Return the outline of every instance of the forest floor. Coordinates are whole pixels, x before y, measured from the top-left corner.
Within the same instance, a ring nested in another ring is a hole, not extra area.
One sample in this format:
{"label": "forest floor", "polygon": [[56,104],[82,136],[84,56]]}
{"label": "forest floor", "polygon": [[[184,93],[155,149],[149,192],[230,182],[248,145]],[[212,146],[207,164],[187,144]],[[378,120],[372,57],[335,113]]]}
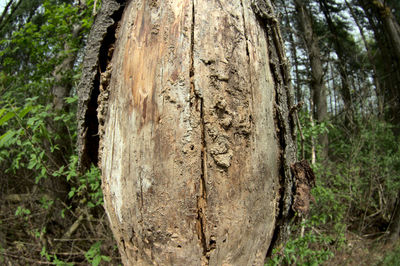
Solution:
{"label": "forest floor", "polygon": [[346,242],[343,247],[337,250],[334,255],[326,264],[330,266],[343,265],[353,266],[360,265],[400,265],[400,243],[392,244],[386,244],[381,238],[371,239],[359,236],[350,232],[346,234]]}

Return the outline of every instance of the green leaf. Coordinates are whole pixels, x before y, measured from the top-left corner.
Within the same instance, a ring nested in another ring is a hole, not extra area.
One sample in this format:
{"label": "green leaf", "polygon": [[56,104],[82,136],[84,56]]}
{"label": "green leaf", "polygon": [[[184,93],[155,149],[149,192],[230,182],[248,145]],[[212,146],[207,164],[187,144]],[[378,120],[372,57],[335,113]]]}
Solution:
{"label": "green leaf", "polygon": [[111,261],[111,258],[109,256],[105,256],[103,255],[101,256],[102,260],[109,262]]}
{"label": "green leaf", "polygon": [[6,145],[7,143],[8,145],[9,140],[10,140],[15,136],[16,132],[12,130],[7,131],[6,133],[1,136],[0,137],[0,147],[2,147]]}
{"label": "green leaf", "polygon": [[77,102],[78,98],[76,97],[67,97],[65,98],[66,102],[66,103],[70,104],[76,102]]}
{"label": "green leaf", "polygon": [[46,248],[47,247],[43,246],[41,251],[40,254],[43,258],[44,257],[48,255],[47,254]]}
{"label": "green leaf", "polygon": [[0,126],[2,125],[15,116],[15,113],[13,112],[9,112],[1,118],[0,119]]}
{"label": "green leaf", "polygon": [[29,163],[27,167],[28,169],[32,169],[36,166],[37,162],[37,159],[35,154],[31,154],[31,157]]}
{"label": "green leaf", "polygon": [[92,261],[92,266],[98,266],[100,264],[102,257],[100,256],[95,256]]}
{"label": "green leaf", "polygon": [[27,114],[33,109],[33,106],[29,106],[25,108],[19,112],[18,116],[21,118],[22,118]]}
{"label": "green leaf", "polygon": [[74,187],[70,192],[69,190],[68,197],[71,198],[75,195],[75,192]]}
{"label": "green leaf", "polygon": [[3,116],[3,115],[7,110],[3,108],[4,109],[0,109],[0,117]]}

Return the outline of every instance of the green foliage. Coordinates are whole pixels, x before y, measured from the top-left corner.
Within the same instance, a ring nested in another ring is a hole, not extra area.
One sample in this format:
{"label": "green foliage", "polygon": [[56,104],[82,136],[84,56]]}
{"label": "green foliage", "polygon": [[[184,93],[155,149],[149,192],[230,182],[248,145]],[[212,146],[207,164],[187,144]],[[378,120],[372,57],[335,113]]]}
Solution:
{"label": "green foliage", "polygon": [[[42,105],[37,103],[39,97],[27,98],[24,106],[20,108],[16,107],[11,103],[3,103],[3,107],[0,111],[5,114],[0,119],[0,126],[8,129],[5,133],[0,136],[0,162],[8,163],[9,167],[4,171],[16,174],[19,169],[28,169],[35,172],[35,181],[37,184],[40,180],[49,176],[56,176],[57,171],[60,166],[60,162],[55,161],[55,153],[59,153],[60,147],[56,140],[66,137],[64,136],[49,127],[49,121],[58,121],[59,124],[70,127],[69,132],[73,132],[73,122],[75,118],[73,114],[63,114],[59,115],[51,111],[51,105]],[[74,142],[75,133],[67,137]]]}
{"label": "green foliage", "polygon": [[[359,230],[367,229],[364,225],[368,216],[378,214],[373,218],[388,222],[400,185],[400,157],[399,140],[393,133],[393,125],[373,117],[358,122],[358,128],[353,132],[348,131],[340,124],[335,125],[327,123],[323,123],[315,125],[311,124],[307,113],[301,112],[300,117],[305,142],[304,146],[306,158],[311,158],[311,140],[317,141],[320,134],[327,133],[330,139],[329,150],[329,160],[323,163],[318,160],[313,166],[317,179],[313,193],[316,199],[316,205],[311,209],[311,214],[320,219],[334,229],[339,235],[343,233],[349,220],[360,220]],[[298,146],[301,146],[299,135],[298,140]],[[316,150],[321,149],[316,144]]]}
{"label": "green foliage", "polygon": [[[91,11],[90,4],[94,1],[89,1],[87,9],[80,10],[79,6],[64,3],[58,4],[53,1],[45,0],[42,7],[36,15],[41,17],[40,21],[34,20],[29,21],[17,30],[13,32],[11,36],[0,41],[0,58],[2,65],[0,70],[4,72],[0,76],[0,88],[3,87],[4,93],[3,97],[15,99],[20,105],[24,99],[28,97],[40,96],[40,104],[49,103],[50,89],[54,84],[55,80],[54,69],[68,56],[74,55],[79,57],[79,51],[83,47],[82,36],[86,36],[92,22]],[[59,71],[63,78],[63,82],[74,82],[73,78],[75,77],[77,68],[65,69]],[[73,30],[80,27],[80,34],[76,35]]]}
{"label": "green foliage", "polygon": [[315,199],[315,203],[311,207],[311,211],[308,219],[304,222],[296,227],[297,228],[293,231],[299,233],[301,226],[305,232],[304,236],[293,237],[284,245],[274,249],[271,258],[267,261],[267,265],[320,265],[332,258],[336,249],[342,247],[345,241],[344,233],[346,226],[343,221],[343,217],[345,212],[345,206],[335,199],[335,193],[330,189],[317,184],[312,193]]}
{"label": "green foliage", "polygon": [[329,236],[325,235],[318,235],[315,233],[310,231],[303,236],[290,240],[286,243],[284,247],[278,248],[273,251],[272,257],[268,260],[266,265],[270,266],[275,265],[320,265],[332,257],[333,255],[332,251],[329,250],[329,244],[332,240]]}
{"label": "green foliage", "polygon": [[[335,199],[348,208],[345,212],[352,213],[358,217],[363,216],[367,217],[372,214],[376,213],[380,214],[377,218],[388,221],[392,211],[395,197],[400,187],[400,154],[398,138],[395,137],[392,130],[392,125],[375,119],[370,119],[360,124],[357,134],[347,135],[344,131],[337,128],[330,131],[330,138],[332,142],[330,146],[331,156],[335,163],[324,169],[325,173],[320,173],[325,177],[321,180],[324,186],[329,186],[335,195]],[[345,217],[349,219],[352,217]]]}
{"label": "green foliage", "polygon": [[43,209],[47,210],[53,205],[54,201],[54,200],[49,199],[44,196],[40,199],[40,202]]}
{"label": "green foliage", "polygon": [[[330,140],[328,161],[320,162],[317,156],[317,162],[312,166],[317,177],[316,186],[312,191],[315,201],[311,208],[310,215],[306,223],[309,229],[304,238],[291,239],[285,246],[275,252],[270,264],[274,265],[281,264],[311,265],[322,263],[324,259],[329,259],[328,255],[345,246],[346,240],[345,233],[347,229],[366,234],[372,231],[383,230],[382,225],[389,222],[395,202],[396,196],[400,188],[400,161],[399,140],[393,133],[393,125],[372,116],[368,119],[360,119],[358,128],[353,131],[349,131],[339,123],[331,124],[311,125],[307,113],[302,112],[300,116],[305,142],[305,152],[306,158],[311,158],[311,140],[317,141],[320,134],[327,133]],[[395,252],[385,258],[389,264],[398,258]],[[316,145],[317,151],[321,148]],[[298,139],[300,147],[300,136]]]}
{"label": "green foliage", "polygon": [[339,236],[343,236],[343,233],[346,228],[344,223],[344,219],[346,208],[337,196],[338,192],[326,186],[320,185],[321,181],[317,180],[317,184],[312,193],[315,198],[316,202],[311,209],[310,217],[310,221],[312,225],[329,225],[330,230]]}
{"label": "green foliage", "polygon": [[[90,208],[103,205],[103,196],[101,188],[101,174],[99,168],[92,166],[86,173],[85,175],[78,176],[77,181],[71,189],[68,195],[70,199],[77,196],[81,198],[80,203],[85,204]],[[75,167],[71,173],[76,173]],[[72,159],[76,162],[77,158]],[[67,175],[71,177],[71,174]]]}
{"label": "green foliage", "polygon": [[[61,75],[61,82],[74,86],[79,78],[79,64],[55,72],[66,57],[74,56],[77,64],[82,54],[83,40],[90,28],[93,19],[91,15],[94,0],[86,1],[87,8],[83,8],[68,1],[45,0],[35,3],[30,19],[6,38],[0,40],[0,59],[2,63],[0,70],[0,165],[6,166],[5,173],[17,175],[22,171],[32,171],[36,183],[48,178],[66,178],[71,181],[72,170],[68,164],[69,157],[73,155],[76,138],[76,120],[75,116],[77,96],[66,98],[66,109],[55,113],[51,103],[51,90],[55,83],[55,77]],[[73,33],[79,28],[79,34]]]}
{"label": "green foliage", "polygon": [[320,149],[316,140],[317,140],[320,135],[328,133],[331,128],[334,126],[329,122],[316,123],[311,121],[309,112],[303,109],[299,114],[299,119],[301,126],[302,133],[305,140],[304,147],[302,147],[301,141],[301,137],[300,132],[298,132],[297,139],[298,153],[299,151],[298,158],[301,158],[301,149],[304,148],[305,157],[310,159],[311,155],[312,143],[314,142],[315,149],[318,150]]}
{"label": "green foliage", "polygon": [[[61,238],[67,228],[75,222],[75,217],[88,217],[90,225],[102,222],[102,208],[103,200],[101,188],[100,171],[94,166],[85,173],[78,173],[77,168],[78,157],[75,153],[76,134],[77,84],[80,77],[84,43],[92,23],[93,0],[86,1],[86,6],[78,5],[79,1],[61,0],[24,0],[7,25],[0,21],[0,86],[0,167],[6,178],[0,180],[0,189],[5,183],[12,188],[12,193],[33,195],[31,201],[15,204],[11,211],[14,221],[20,221],[20,225],[26,227],[18,238],[27,237],[21,242],[38,244],[37,252],[25,253],[38,260],[40,256],[55,265],[71,265],[71,258],[65,259],[58,253],[60,246],[47,243],[48,239]],[[88,250],[85,256],[90,263],[97,266],[100,261],[110,261],[109,257],[100,254],[100,244],[91,247],[84,243],[80,244],[80,250]],[[63,110],[56,110],[52,104],[54,87],[59,85],[67,87],[70,93],[66,99]],[[52,184],[59,182],[64,183],[68,194],[63,195],[52,194]],[[65,64],[65,59],[71,59],[71,63]],[[22,243],[19,251],[24,249]],[[98,232],[92,232],[93,237]]]}
{"label": "green foliage", "polygon": [[21,216],[25,217],[25,220],[28,220],[29,217],[28,217],[31,213],[31,211],[30,210],[25,208],[21,206],[18,206],[18,207],[15,213],[15,216]]}
{"label": "green foliage", "polygon": [[101,255],[101,241],[97,241],[99,242],[94,243],[87,252],[86,251],[85,257],[89,263],[93,266],[98,266],[102,260],[103,261],[110,262],[111,260],[111,258],[107,256],[103,255]]}

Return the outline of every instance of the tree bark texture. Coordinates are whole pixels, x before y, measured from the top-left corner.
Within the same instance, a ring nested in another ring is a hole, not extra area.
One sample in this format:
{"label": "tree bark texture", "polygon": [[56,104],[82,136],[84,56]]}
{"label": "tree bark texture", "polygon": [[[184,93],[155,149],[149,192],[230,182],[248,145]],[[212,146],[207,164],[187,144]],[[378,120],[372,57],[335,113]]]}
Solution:
{"label": "tree bark texture", "polygon": [[[185,0],[151,1],[127,1],[121,20],[107,27],[116,29],[113,37],[106,38],[115,40],[115,45],[110,44],[107,52],[101,49],[105,42],[93,37],[104,25],[97,21],[106,21],[99,16],[93,28],[92,45],[90,39],[87,57],[92,61],[86,63],[84,71],[92,81],[82,81],[79,117],[80,121],[80,159],[90,161],[90,138],[87,125],[93,108],[97,108],[98,118],[99,150],[105,205],[124,265],[262,265],[272,243],[282,238],[286,232],[285,221],[291,211],[293,182],[290,166],[295,160],[294,123],[289,114],[291,99],[287,64],[278,25],[269,1],[211,1]],[[110,59],[96,75],[94,68],[101,60],[92,59],[97,49],[98,53]],[[115,1],[103,1],[101,13],[105,14],[107,9]],[[97,94],[98,106],[92,100]]]}

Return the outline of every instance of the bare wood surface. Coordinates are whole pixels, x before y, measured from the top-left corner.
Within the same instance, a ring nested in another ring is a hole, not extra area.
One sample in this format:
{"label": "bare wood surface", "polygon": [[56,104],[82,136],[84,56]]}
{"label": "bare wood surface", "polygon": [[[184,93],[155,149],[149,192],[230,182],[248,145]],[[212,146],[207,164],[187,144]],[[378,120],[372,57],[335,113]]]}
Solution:
{"label": "bare wood surface", "polygon": [[[98,79],[102,90],[107,92],[107,97],[100,97],[99,106],[106,105],[106,109],[101,108],[101,122],[105,129],[100,135],[100,152],[105,205],[124,263],[128,265],[218,265],[245,264],[263,265],[266,254],[277,234],[276,227],[284,228],[275,221],[286,215],[292,204],[290,163],[294,162],[293,122],[289,115],[291,100],[288,84],[287,64],[283,49],[283,44],[272,8],[266,9],[262,6],[257,12],[251,1],[173,1],[166,2],[150,1],[132,1],[126,6],[116,34],[115,50],[107,68],[98,63],[92,64],[90,78]],[[87,133],[84,107],[80,112],[81,138]],[[90,90],[84,88],[82,105],[90,106]],[[105,84],[101,79],[104,70],[111,70],[111,75]],[[89,152],[86,138],[81,144],[81,154]],[[98,72],[92,67],[97,64]],[[103,56],[109,53],[102,51]]]}

